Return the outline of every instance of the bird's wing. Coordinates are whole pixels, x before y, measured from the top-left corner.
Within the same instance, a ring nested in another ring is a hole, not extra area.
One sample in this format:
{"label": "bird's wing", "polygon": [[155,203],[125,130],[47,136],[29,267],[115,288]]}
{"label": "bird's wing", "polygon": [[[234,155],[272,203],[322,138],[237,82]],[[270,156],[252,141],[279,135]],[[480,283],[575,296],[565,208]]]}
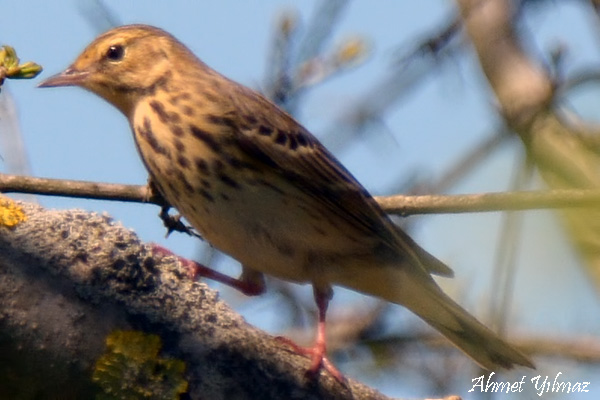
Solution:
{"label": "bird's wing", "polygon": [[377,238],[400,255],[411,258],[427,272],[447,276],[452,275],[452,270],[421,248],[407,235],[394,225],[368,192],[334,156],[311,134],[291,117],[268,101],[253,92],[247,91],[244,95],[253,97],[249,102],[256,103],[257,100],[264,107],[248,109],[241,102],[232,112],[232,121],[240,121],[237,128],[237,140],[242,150],[252,158],[262,163],[310,196],[324,208],[329,216],[338,218],[355,229],[357,234],[369,238]]}

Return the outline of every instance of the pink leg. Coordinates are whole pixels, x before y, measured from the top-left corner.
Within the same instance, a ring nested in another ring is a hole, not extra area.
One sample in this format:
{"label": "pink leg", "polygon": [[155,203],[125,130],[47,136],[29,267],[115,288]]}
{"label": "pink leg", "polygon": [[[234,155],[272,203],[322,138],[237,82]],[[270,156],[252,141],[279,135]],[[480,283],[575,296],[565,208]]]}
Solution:
{"label": "pink leg", "polygon": [[244,269],[240,279],[236,279],[209,268],[194,261],[177,256],[169,250],[157,244],[152,244],[153,254],[161,256],[174,256],[182,263],[187,270],[191,279],[195,280],[199,277],[203,277],[225,284],[238,290],[248,296],[260,295],[265,292],[265,287],[263,278],[261,274],[252,270]]}
{"label": "pink leg", "polygon": [[317,335],[314,346],[310,348],[304,348],[297,345],[287,338],[279,337],[277,339],[293,347],[296,352],[300,354],[306,355],[311,357],[311,364],[306,373],[308,377],[316,377],[322,368],[327,371],[343,385],[347,385],[346,379],[343,375],[326,356],[326,330],[325,326],[326,320],[326,313],[329,302],[332,296],[332,291],[330,287],[325,290],[321,290],[313,286],[314,295],[318,310],[318,316]]}
{"label": "pink leg", "polygon": [[331,295],[331,291],[328,293],[324,293],[313,287],[314,295],[318,310],[318,315],[317,334],[315,344],[313,348],[311,366],[308,372],[315,374],[318,372],[326,359],[326,330],[325,326],[326,322],[326,313]]}
{"label": "pink leg", "polygon": [[[314,297],[318,308],[318,317],[317,334],[315,345],[311,348],[304,348],[297,345],[287,338],[283,337],[277,337],[277,339],[292,347],[297,353],[309,356],[311,357],[311,364],[305,375],[311,377],[316,377],[322,368],[327,371],[342,384],[346,387],[347,381],[343,375],[326,356],[326,313],[328,305],[333,293],[331,288],[319,289],[313,286]],[[265,290],[264,280],[261,273],[245,268],[241,275],[239,280],[220,273],[194,261],[179,257],[167,249],[157,244],[153,244],[152,249],[155,255],[162,256],[174,256],[181,262],[188,271],[191,279],[194,280],[200,276],[223,283],[240,291],[244,294],[250,296],[262,294]]]}

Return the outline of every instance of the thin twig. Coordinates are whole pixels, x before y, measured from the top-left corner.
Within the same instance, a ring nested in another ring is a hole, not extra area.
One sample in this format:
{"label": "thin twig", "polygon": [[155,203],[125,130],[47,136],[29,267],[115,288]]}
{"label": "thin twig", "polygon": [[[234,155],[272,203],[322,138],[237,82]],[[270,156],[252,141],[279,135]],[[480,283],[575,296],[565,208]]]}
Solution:
{"label": "thin twig", "polygon": [[528,191],[505,193],[490,193],[459,195],[434,195],[412,196],[397,195],[375,198],[387,213],[403,215],[453,213],[491,212],[496,211],[555,208],[600,207],[600,190],[573,190]]}
{"label": "thin twig", "polygon": [[156,204],[161,206],[165,205],[164,200],[151,191],[148,186],[116,184],[102,183],[81,181],[31,177],[27,176],[0,174],[0,192],[5,193],[24,193],[44,195],[119,201],[127,202],[146,203]]}
{"label": "thin twig", "polygon": [[[491,193],[456,195],[425,195],[419,196],[397,195],[376,197],[377,202],[387,213],[405,216],[419,214],[464,213],[559,208],[600,207],[600,189],[571,189],[566,190],[530,191],[503,193]],[[129,185],[30,177],[26,176],[0,174],[0,193],[28,193],[44,195],[156,204],[160,206],[165,205],[165,200],[144,185]]]}

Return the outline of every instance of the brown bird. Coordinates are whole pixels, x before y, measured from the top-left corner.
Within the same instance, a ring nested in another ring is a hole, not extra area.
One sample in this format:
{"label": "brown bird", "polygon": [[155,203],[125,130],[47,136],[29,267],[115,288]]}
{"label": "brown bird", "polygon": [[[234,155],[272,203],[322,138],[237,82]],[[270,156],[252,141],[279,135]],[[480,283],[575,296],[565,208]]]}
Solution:
{"label": "brown bird", "polygon": [[475,319],[442,291],[430,275],[452,276],[452,270],[420,247],[391,221],[365,189],[315,137],[289,115],[260,94],[227,78],[210,68],[174,37],[159,28],[142,25],[129,25],[110,30],[95,39],[65,71],[44,81],[40,87],[78,86],[97,94],[118,108],[129,120],[138,150],[154,184],[160,192],[211,244],[241,262],[243,270],[237,286],[249,295],[263,291],[263,273],[294,282],[312,284],[319,314],[316,344],[312,350],[311,372],[316,373],[324,366],[340,380],[341,375],[326,358],[325,317],[334,284],[405,306],[435,328],[482,367],[491,370],[501,367],[510,368],[515,364],[533,368],[532,362]]}

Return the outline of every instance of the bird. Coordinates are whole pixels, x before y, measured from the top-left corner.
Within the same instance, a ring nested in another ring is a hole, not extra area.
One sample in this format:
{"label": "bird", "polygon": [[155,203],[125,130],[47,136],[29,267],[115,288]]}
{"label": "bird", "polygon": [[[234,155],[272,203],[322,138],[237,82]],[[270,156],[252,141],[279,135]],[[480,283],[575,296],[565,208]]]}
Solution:
{"label": "bird", "polygon": [[325,369],[340,381],[345,378],[327,357],[325,334],[327,309],[336,285],[406,307],[438,331],[479,365],[488,370],[518,366],[535,368],[528,357],[495,334],[443,292],[431,275],[454,276],[451,269],[420,246],[390,219],[370,194],[338,160],[305,128],[290,115],[261,94],[222,75],[207,65],[171,34],[157,27],[135,24],[110,29],[93,40],[68,68],[42,82],[39,87],[76,86],[95,93],[120,110],[129,121],[136,146],[154,187],[210,244],[240,262],[243,271],[238,279],[227,277],[222,278],[250,296],[265,291],[264,274],[295,283],[312,285],[318,312],[317,332],[314,346],[305,351],[312,358],[306,374],[317,375]]}

